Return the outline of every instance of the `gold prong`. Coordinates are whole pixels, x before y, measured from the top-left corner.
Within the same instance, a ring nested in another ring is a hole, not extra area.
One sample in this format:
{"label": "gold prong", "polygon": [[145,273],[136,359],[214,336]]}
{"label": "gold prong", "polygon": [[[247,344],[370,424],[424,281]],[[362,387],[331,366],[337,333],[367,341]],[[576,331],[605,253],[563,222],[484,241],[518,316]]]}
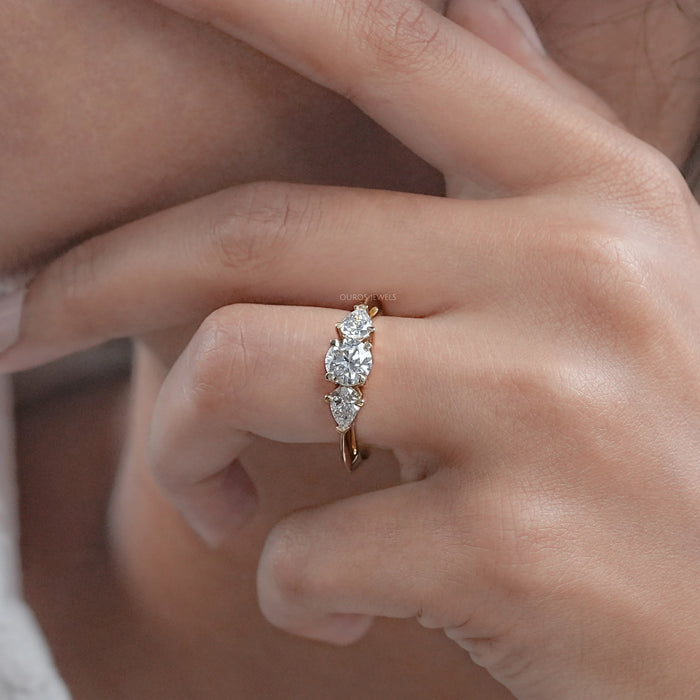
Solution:
{"label": "gold prong", "polygon": [[333,375],[329,373],[328,372],[325,376],[326,380],[330,381],[335,383],[335,379]]}
{"label": "gold prong", "polygon": [[332,397],[328,394],[324,396],[324,401],[328,403],[331,403],[332,399]]}
{"label": "gold prong", "polygon": [[364,401],[363,399],[360,399],[355,402],[355,405],[359,407],[363,407],[365,402]]}

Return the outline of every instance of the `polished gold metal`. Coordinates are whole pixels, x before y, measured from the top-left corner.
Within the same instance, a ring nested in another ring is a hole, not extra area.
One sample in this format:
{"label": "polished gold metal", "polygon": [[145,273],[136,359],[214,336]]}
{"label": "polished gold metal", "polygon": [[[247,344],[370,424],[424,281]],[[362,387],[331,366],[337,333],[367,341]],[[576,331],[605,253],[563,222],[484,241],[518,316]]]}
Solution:
{"label": "polished gold metal", "polygon": [[355,433],[354,422],[348,430],[341,433],[340,438],[340,446],[342,459],[345,466],[349,472],[355,471],[359,466],[363,458],[358,447]]}
{"label": "polished gold metal", "polygon": [[[354,419],[349,428],[344,430],[336,425],[336,429],[340,434],[340,446],[342,461],[349,472],[355,471],[359,466],[361,462],[370,456],[370,450],[366,448],[361,450],[358,446],[354,423]],[[382,306],[380,301],[374,298],[374,295],[368,295],[363,302],[371,319],[382,313]],[[330,344],[333,345],[344,339],[341,330],[342,323],[337,323],[336,329],[339,340],[332,340]],[[366,382],[362,382],[354,387],[362,397],[361,402],[357,405],[361,407],[365,404],[362,394],[362,388]],[[331,397],[329,393],[323,398],[327,403],[331,402]],[[326,380],[334,381],[330,375],[326,373]],[[374,335],[373,329],[370,336]],[[371,343],[366,341],[372,347]]]}

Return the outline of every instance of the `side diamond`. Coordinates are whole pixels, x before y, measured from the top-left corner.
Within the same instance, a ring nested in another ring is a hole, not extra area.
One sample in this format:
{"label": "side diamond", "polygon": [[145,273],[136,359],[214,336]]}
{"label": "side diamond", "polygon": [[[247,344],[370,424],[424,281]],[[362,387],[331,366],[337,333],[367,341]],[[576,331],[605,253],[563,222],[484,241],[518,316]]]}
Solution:
{"label": "side diamond", "polygon": [[362,397],[359,391],[351,387],[339,387],[329,394],[326,398],[330,405],[330,409],[339,429],[344,432],[349,429],[363,403]]}
{"label": "side diamond", "polygon": [[371,319],[366,305],[357,305],[345,318],[338,326],[344,338],[358,340],[366,339],[374,330]]}

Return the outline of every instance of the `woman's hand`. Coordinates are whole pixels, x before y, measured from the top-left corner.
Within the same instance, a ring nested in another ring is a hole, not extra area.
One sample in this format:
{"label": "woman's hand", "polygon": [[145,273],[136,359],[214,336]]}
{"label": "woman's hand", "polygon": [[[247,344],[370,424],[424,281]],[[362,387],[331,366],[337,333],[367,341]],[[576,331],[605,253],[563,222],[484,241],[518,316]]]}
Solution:
{"label": "woman's hand", "polygon": [[[671,162],[578,101],[563,96],[469,33],[414,0],[180,1],[176,7],[215,24],[350,98],[445,174],[449,198],[269,183],[240,187],[158,215],[103,238],[40,277],[32,290],[35,319],[63,312],[65,347],[114,334],[114,329],[150,330],[153,307],[139,299],[159,297],[159,323],[173,325],[235,300],[208,316],[166,379],[154,417],[150,450],[154,473],[163,490],[206,540],[219,544],[239,524],[248,486],[236,458],[253,434],[285,442],[332,442],[337,438],[323,396],[331,386],[323,379],[322,356],[342,314],[340,294],[360,291],[393,292],[377,325],[373,368],[356,426],[363,442],[395,450],[405,484],[296,513],[282,520],[269,536],[259,567],[259,600],[268,620],[292,632],[341,644],[361,638],[374,616],[415,617],[426,627],[439,627],[519,697],[691,697],[700,683],[700,589],[700,231],[697,205]],[[106,295],[109,280],[121,290],[120,307],[99,320],[89,288]],[[499,199],[473,202],[474,183]],[[57,295],[62,274],[68,291]]]}

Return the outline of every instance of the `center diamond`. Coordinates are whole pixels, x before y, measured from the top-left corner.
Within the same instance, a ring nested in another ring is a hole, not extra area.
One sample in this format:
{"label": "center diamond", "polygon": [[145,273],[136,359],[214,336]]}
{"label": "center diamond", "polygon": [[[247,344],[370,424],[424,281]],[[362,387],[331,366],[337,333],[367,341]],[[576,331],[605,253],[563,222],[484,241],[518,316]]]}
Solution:
{"label": "center diamond", "polygon": [[364,384],[372,367],[371,343],[364,341],[346,339],[332,341],[331,346],[328,351],[325,358],[326,377],[327,379],[343,386],[354,386]]}

